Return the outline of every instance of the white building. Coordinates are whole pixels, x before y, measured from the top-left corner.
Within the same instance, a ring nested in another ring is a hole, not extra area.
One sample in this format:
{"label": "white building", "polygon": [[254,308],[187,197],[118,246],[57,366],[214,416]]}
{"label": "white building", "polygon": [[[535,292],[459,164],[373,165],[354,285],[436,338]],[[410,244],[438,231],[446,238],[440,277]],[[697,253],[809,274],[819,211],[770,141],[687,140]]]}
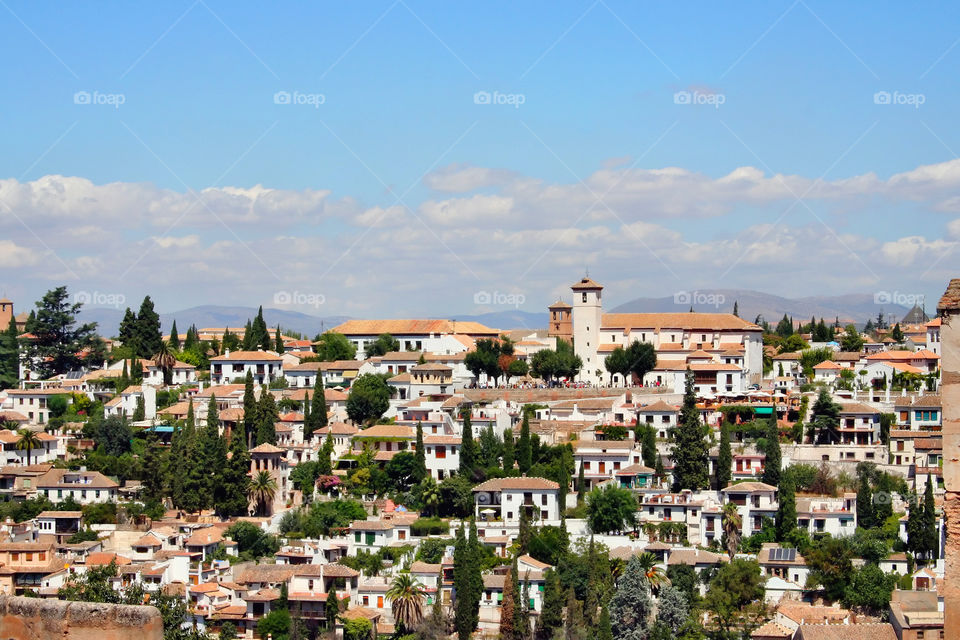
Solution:
{"label": "white building", "polygon": [[488,480],[473,487],[477,518],[484,518],[486,510],[493,510],[494,514],[506,525],[519,525],[521,510],[526,510],[530,516],[531,522],[544,525],[559,524],[560,518],[558,499],[559,485],[555,482],[541,478],[529,477],[513,477]]}
{"label": "white building", "polygon": [[210,358],[210,380],[212,384],[243,383],[248,372],[252,374],[254,383],[258,385],[268,384],[274,380],[283,376],[282,361],[281,357],[274,352],[264,351],[241,351],[231,352],[227,350],[223,355]]}
{"label": "white building", "polygon": [[86,470],[74,471],[53,468],[37,480],[37,493],[47,497],[51,502],[58,503],[71,497],[77,502],[84,505],[95,503],[116,502],[119,485],[99,472]]}

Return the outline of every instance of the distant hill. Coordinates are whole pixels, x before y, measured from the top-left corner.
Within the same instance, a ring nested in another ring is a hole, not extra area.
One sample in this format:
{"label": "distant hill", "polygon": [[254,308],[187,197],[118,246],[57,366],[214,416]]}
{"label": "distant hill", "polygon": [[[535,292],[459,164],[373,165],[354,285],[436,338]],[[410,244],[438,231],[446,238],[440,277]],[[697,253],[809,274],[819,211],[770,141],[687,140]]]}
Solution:
{"label": "distant hill", "polygon": [[476,315],[461,316],[457,315],[451,316],[457,320],[478,322],[490,328],[505,330],[522,329],[528,329],[532,331],[538,329],[544,329],[548,327],[549,316],[548,312],[535,313],[517,310],[492,312]]}
{"label": "distant hill", "polygon": [[734,301],[738,302],[739,316],[752,322],[759,314],[774,325],[785,313],[798,321],[807,321],[811,316],[832,320],[839,316],[841,323],[853,322],[861,325],[881,311],[888,317],[902,318],[910,309],[906,307],[892,304],[879,305],[875,303],[873,294],[851,294],[839,296],[818,296],[798,298],[788,298],[751,290],[713,289],[690,292],[687,297],[638,298],[620,305],[610,311],[617,313],[666,312],[688,311],[691,305],[699,312],[732,312]]}
{"label": "distant hill", "polygon": [[[199,328],[210,327],[229,327],[233,329],[242,329],[248,319],[255,317],[258,309],[252,307],[203,305],[171,313],[160,314],[162,331],[166,333],[176,318],[178,330],[183,333],[192,323]],[[310,337],[336,326],[348,318],[344,316],[319,317],[295,311],[265,308],[263,313],[266,324],[270,327],[275,327],[278,323],[282,328],[302,333]],[[80,322],[98,322],[98,333],[105,336],[113,336],[117,334],[124,311],[116,309],[83,307],[79,317]]]}

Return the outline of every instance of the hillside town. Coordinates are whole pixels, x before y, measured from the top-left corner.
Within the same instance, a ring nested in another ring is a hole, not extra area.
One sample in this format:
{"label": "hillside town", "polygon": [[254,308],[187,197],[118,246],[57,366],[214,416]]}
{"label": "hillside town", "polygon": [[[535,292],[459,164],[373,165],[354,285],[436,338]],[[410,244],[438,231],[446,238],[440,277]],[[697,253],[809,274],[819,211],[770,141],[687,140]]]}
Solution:
{"label": "hillside town", "polygon": [[262,310],[240,327],[168,327],[165,332],[150,297],[126,312],[116,336],[78,322],[80,307],[62,286],[35,302],[0,300],[0,593],[34,598],[157,606],[168,638],[377,639],[654,640],[699,638],[927,640],[945,637],[944,403],[959,382],[943,375],[943,360],[957,354],[960,279],[952,280],[931,316],[919,305],[892,325],[883,315],[861,319],[741,317],[735,300],[726,312],[605,313],[601,285],[585,275],[549,308],[549,326],[519,330],[448,319],[350,319],[314,337],[265,323]]}

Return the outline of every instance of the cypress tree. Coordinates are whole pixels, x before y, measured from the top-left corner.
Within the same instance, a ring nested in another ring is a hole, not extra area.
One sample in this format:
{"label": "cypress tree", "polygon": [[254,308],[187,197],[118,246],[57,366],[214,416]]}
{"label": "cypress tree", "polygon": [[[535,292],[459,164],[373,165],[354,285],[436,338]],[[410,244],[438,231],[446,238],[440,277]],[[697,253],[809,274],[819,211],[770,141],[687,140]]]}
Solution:
{"label": "cypress tree", "polygon": [[504,640],[515,640],[516,636],[516,630],[514,625],[516,612],[515,582],[516,576],[516,566],[517,562],[515,558],[513,563],[505,576],[501,606],[500,627],[500,637]]}
{"label": "cypress tree", "polygon": [[250,481],[248,474],[250,470],[250,458],[247,449],[245,435],[238,427],[237,432],[233,433],[230,440],[230,456],[222,474],[221,481],[223,492],[215,507],[218,515],[222,517],[241,516],[247,515],[249,503],[247,493],[247,487]]}
{"label": "cypress tree", "polygon": [[856,499],[857,525],[864,529],[870,529],[874,528],[876,524],[874,519],[872,494],[867,475],[863,474],[860,479]]}
{"label": "cypress tree", "polygon": [[555,630],[562,628],[563,624],[563,617],[564,595],[558,572],[553,569],[547,569],[545,577],[544,593],[541,614],[537,622],[536,640],[550,640]]}
{"label": "cypress tree", "polygon": [[518,628],[517,636],[522,640],[528,639],[531,635],[530,614],[530,605],[529,588],[530,582],[528,578],[530,576],[525,576],[525,580],[522,589],[522,593],[519,604],[515,610],[518,615],[519,624],[514,625]]}
{"label": "cypress tree", "polygon": [[308,434],[309,425],[312,425],[311,418],[310,396],[309,391],[306,391],[304,396],[303,409],[303,438],[304,442],[309,442],[312,435],[312,431]]}
{"label": "cypress tree", "polygon": [[483,545],[478,538],[478,533],[475,520],[471,517],[470,522],[468,542],[470,554],[470,576],[472,611],[472,620],[475,629],[479,622],[479,606],[480,600],[483,590],[483,581],[481,569],[481,564],[484,554]]}
{"label": "cypress tree", "polygon": [[774,486],[778,486],[781,478],[782,456],[781,446],[779,440],[779,430],[775,418],[768,421],[768,426],[766,432],[766,443],[764,449],[765,456],[764,467],[764,471],[762,477],[762,482]]}
{"label": "cypress tree", "polygon": [[924,555],[924,546],[922,520],[922,509],[918,503],[916,492],[911,492],[909,501],[907,529],[907,547],[915,556],[920,557]]}
{"label": "cypress tree", "polygon": [[456,598],[454,605],[455,627],[459,640],[469,640],[475,628],[472,617],[472,590],[470,572],[470,565],[473,559],[467,541],[463,523],[462,523],[456,534],[454,549],[454,587]]}
{"label": "cypress tree", "polygon": [[733,315],[737,317],[739,317],[738,301],[735,300],[734,306],[733,309]]}
{"label": "cypress tree", "polygon": [[643,424],[640,428],[642,458],[645,466],[653,468],[655,464],[657,452],[656,443],[656,434],[652,426],[648,424]]}
{"label": "cypress tree", "polygon": [[674,463],[673,478],[675,491],[686,489],[696,491],[709,486],[709,477],[708,468],[709,451],[706,439],[706,429],[700,419],[700,412],[696,405],[696,397],[693,372],[688,368],[686,374],[685,393],[678,424],[674,431],[673,459]]}
{"label": "cypress tree", "polygon": [[158,444],[156,434],[148,430],[143,461],[143,478],[144,496],[147,501],[159,501],[163,498],[166,487],[166,477],[165,468],[166,448]]}
{"label": "cypress tree", "polygon": [[257,445],[267,443],[276,445],[277,441],[276,428],[276,423],[279,419],[278,409],[272,394],[269,391],[265,385],[262,389],[261,398],[257,406]]}
{"label": "cypress tree", "polygon": [[198,451],[204,478],[204,491],[208,501],[207,506],[216,506],[223,498],[225,489],[223,481],[223,472],[227,465],[226,444],[220,433],[220,423],[215,395],[211,394],[207,409],[206,425],[200,434]]}
{"label": "cypress tree", "polygon": [[243,422],[243,436],[246,440],[247,448],[251,448],[252,439],[256,432],[257,404],[254,389],[253,377],[251,372],[247,371],[245,382],[245,386],[243,402],[243,409],[244,413]]}
{"label": "cypress tree", "polygon": [[195,349],[199,343],[199,339],[198,332],[195,325],[191,324],[187,331],[183,345],[183,350],[185,351]]}
{"label": "cypress tree", "polygon": [[616,592],[610,602],[610,612],[613,636],[617,638],[645,638],[649,624],[649,619],[652,609],[652,603],[650,595],[650,588],[638,556],[634,554],[629,561],[618,583]]}
{"label": "cypress tree", "polygon": [[921,522],[923,534],[923,546],[925,559],[929,562],[937,559],[939,555],[939,539],[935,509],[934,492],[932,480],[932,476],[928,475],[924,496],[922,518]]}
{"label": "cypress tree", "polygon": [[776,539],[781,542],[785,541],[790,533],[797,527],[797,516],[795,494],[795,484],[791,473],[782,474],[778,492],[778,507],[775,520],[776,532]]}
{"label": "cypress tree", "polygon": [[330,475],[333,469],[332,462],[334,451],[334,446],[332,432],[328,432],[327,436],[321,449],[320,456],[320,474],[325,475]]}
{"label": "cypress tree", "polygon": [[577,483],[577,507],[584,505],[586,487],[585,482],[584,466],[583,459],[581,458],[579,467]]}
{"label": "cypress tree", "polygon": [[656,462],[655,471],[655,476],[660,482],[665,476],[665,470],[661,455],[658,453]]}
{"label": "cypress tree", "polygon": [[189,512],[196,512],[203,508],[207,503],[209,496],[205,493],[206,485],[199,453],[198,441],[192,398],[189,402],[186,422],[181,436],[184,441],[181,451],[182,459],[175,462],[175,475],[183,476],[180,482],[180,507]]}
{"label": "cypress tree", "polygon": [[284,346],[281,331],[278,323],[275,334],[275,351],[279,354],[284,354]]}
{"label": "cypress tree", "polygon": [[461,414],[463,423],[460,452],[459,457],[459,474],[472,481],[476,465],[476,445],[472,433],[472,425],[470,419],[470,409],[465,409]]}
{"label": "cypress tree", "polygon": [[143,421],[145,418],[145,402],[142,394],[137,396],[136,405],[132,417],[133,422]]}
{"label": "cypress tree", "polygon": [[340,602],[334,585],[328,593],[325,610],[325,615],[328,628],[333,629],[340,612]]}
{"label": "cypress tree", "polygon": [[168,342],[171,348],[171,349],[179,351],[180,347],[180,340],[176,322],[176,320],[174,319],[171,326],[170,335]]}
{"label": "cypress tree", "polygon": [[7,328],[0,335],[0,389],[12,388],[16,387],[19,380],[19,345],[17,339],[18,332],[15,319],[12,314]]}
{"label": "cypress tree", "polygon": [[718,491],[728,487],[732,477],[732,455],[728,424],[725,419],[721,425],[719,449],[715,476]]}
{"label": "cypress tree", "polygon": [[608,607],[603,606],[601,610],[597,631],[597,640],[614,640]]}
{"label": "cypress tree", "polygon": [[318,370],[311,400],[311,406],[310,413],[311,421],[308,432],[306,423],[305,426],[305,440],[308,436],[312,436],[313,432],[328,426],[327,409],[325,399],[325,391],[322,382],[322,376]]}
{"label": "cypress tree", "polygon": [[426,465],[422,423],[418,420],[416,428],[416,449],[415,453],[416,465],[412,474],[414,483],[418,483],[424,479],[427,475],[427,469]]}
{"label": "cypress tree", "polygon": [[118,378],[116,386],[117,392],[119,393],[125,390],[130,383],[127,360],[123,360],[123,364],[120,377]]}
{"label": "cypress tree", "polygon": [[532,465],[532,454],[530,434],[528,413],[524,407],[520,434],[516,449],[517,462],[522,475],[528,473]]}
{"label": "cypress tree", "polygon": [[503,436],[504,449],[503,450],[503,469],[506,475],[508,476],[512,475],[515,461],[515,446],[512,429],[505,429]]}
{"label": "cypress tree", "polygon": [[248,319],[245,325],[242,341],[242,350],[250,350],[254,349],[254,334],[251,321]]}

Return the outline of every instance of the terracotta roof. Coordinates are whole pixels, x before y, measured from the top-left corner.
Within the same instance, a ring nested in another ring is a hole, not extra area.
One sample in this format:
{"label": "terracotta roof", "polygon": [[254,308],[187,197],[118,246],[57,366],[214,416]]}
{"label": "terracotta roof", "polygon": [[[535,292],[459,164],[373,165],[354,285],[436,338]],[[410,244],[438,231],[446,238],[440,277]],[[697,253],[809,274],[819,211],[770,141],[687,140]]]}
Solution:
{"label": "terracotta roof", "polygon": [[938,311],[950,311],[960,309],[960,278],[953,278],[949,283],[943,295],[939,301],[937,307]]}
{"label": "terracotta roof", "polygon": [[233,361],[278,361],[282,359],[278,354],[268,351],[242,351],[242,350],[210,358],[210,362]]}
{"label": "terracotta roof", "polygon": [[559,484],[555,482],[542,478],[530,477],[514,477],[512,478],[501,478],[488,480],[473,487],[473,492],[482,491],[525,490],[554,490],[559,489]]}
{"label": "terracotta roof", "polygon": [[813,367],[814,370],[826,370],[828,369],[833,370],[837,370],[842,369],[840,365],[830,360],[821,362]]}
{"label": "terracotta roof", "polygon": [[400,425],[384,424],[379,424],[360,431],[355,436],[359,438],[407,438],[414,439],[416,435],[415,431],[412,427]]}
{"label": "terracotta roof", "polygon": [[637,413],[650,412],[677,412],[679,408],[677,406],[668,404],[662,400],[657,400],[657,401],[648,405],[641,406],[637,408]]}
{"label": "terracotta roof", "polygon": [[717,564],[725,560],[725,556],[711,552],[698,549],[679,549],[670,553],[667,564],[672,565],[684,564],[693,566],[699,564]]}
{"label": "terracotta roof", "polygon": [[562,300],[558,300],[547,308],[549,309],[572,309],[572,305],[567,303]]}
{"label": "terracotta roof", "polygon": [[393,336],[442,334],[457,333],[469,335],[477,335],[495,337],[499,335],[498,331],[485,326],[477,322],[436,319],[386,319],[382,320],[349,320],[333,328],[332,331],[346,335],[368,335],[373,336],[388,332]]}
{"label": "terracotta roof", "polygon": [[284,450],[276,446],[269,443],[263,443],[251,449],[250,449],[249,453],[260,453],[267,454],[278,453],[282,453]]}
{"label": "terracotta roof", "polygon": [[597,283],[588,277],[586,276],[579,281],[571,286],[571,289],[575,291],[582,290],[591,290],[596,289],[598,290],[603,289],[603,286]]}
{"label": "terracotta roof", "polygon": [[721,492],[757,492],[776,491],[777,487],[760,482],[743,482],[723,488]]}
{"label": "terracotta roof", "polygon": [[646,474],[651,474],[655,473],[655,470],[640,464],[634,464],[614,472],[616,476],[622,476]]}
{"label": "terracotta roof", "polygon": [[[37,480],[37,486],[45,488],[65,488],[82,490],[87,489],[114,489],[120,486],[98,471],[74,471],[52,468]],[[70,482],[64,482],[64,476],[84,478],[86,483]]]}
{"label": "terracotta roof", "polygon": [[350,528],[352,530],[365,531],[380,531],[391,530],[395,527],[392,523],[382,520],[364,521],[360,520],[356,520],[351,523]]}
{"label": "terracotta roof", "polygon": [[788,639],[793,637],[793,631],[773,621],[769,621],[754,631],[751,635],[752,638],[781,638]]}
{"label": "terracotta roof", "polygon": [[[359,572],[345,565],[337,563],[332,563],[330,564],[322,565],[323,576],[328,577],[355,577],[359,575]],[[297,572],[293,575],[302,575],[301,573]]]}
{"label": "terracotta roof", "polygon": [[432,564],[419,561],[411,563],[409,571],[412,573],[418,573],[431,574],[437,576],[442,567],[442,564]]}
{"label": "terracotta roof", "polygon": [[696,313],[681,312],[677,313],[604,313],[601,320],[601,330],[608,330],[612,328],[621,328],[635,330],[650,330],[675,329],[713,331],[720,330],[737,330],[762,331],[760,327],[731,314],[721,313]]}
{"label": "terracotta roof", "polygon": [[862,403],[848,403],[841,405],[840,414],[880,414],[879,410]]}
{"label": "terracotta roof", "polygon": [[123,565],[129,565],[133,562],[129,558],[112,553],[102,552],[95,552],[87,555],[85,559],[86,566],[103,566],[108,565],[112,562],[115,561],[118,566]]}
{"label": "terracotta roof", "polygon": [[898,640],[891,624],[887,623],[856,623],[839,625],[835,624],[802,624],[797,632],[797,637],[806,640]]}

